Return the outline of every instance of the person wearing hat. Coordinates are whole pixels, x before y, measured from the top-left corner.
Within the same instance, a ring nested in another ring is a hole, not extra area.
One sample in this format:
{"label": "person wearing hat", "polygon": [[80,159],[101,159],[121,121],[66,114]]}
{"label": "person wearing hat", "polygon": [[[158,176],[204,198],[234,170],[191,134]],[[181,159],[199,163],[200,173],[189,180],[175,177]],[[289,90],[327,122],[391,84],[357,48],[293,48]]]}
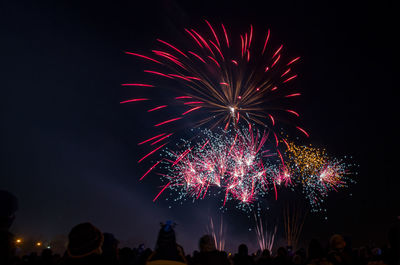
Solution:
{"label": "person wearing hat", "polygon": [[166,224],[161,224],[161,228],[158,235],[155,251],[151,254],[146,263],[146,265],[180,265],[187,264],[186,260],[184,256],[183,249],[176,243],[176,239],[175,232],[172,226],[174,226],[171,221],[167,221]]}
{"label": "person wearing hat", "polygon": [[193,258],[193,264],[196,265],[229,265],[230,263],[225,252],[219,251],[216,249],[215,244],[214,238],[210,235],[205,235],[200,238],[199,242],[199,246],[200,252],[196,253]]}
{"label": "person wearing hat", "polygon": [[102,264],[102,260],[101,256],[102,252],[102,247],[104,239],[102,232],[92,224],[87,222],[79,224],[72,228],[72,229],[68,236],[69,240],[67,250],[66,264],[71,264],[75,265],[86,264],[90,265],[93,264]]}

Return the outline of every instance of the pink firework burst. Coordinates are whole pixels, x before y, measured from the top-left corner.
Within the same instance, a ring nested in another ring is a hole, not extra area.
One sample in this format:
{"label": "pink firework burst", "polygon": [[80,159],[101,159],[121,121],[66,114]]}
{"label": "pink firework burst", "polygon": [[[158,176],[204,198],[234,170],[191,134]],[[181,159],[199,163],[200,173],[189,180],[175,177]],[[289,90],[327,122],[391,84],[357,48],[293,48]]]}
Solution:
{"label": "pink firework burst", "polygon": [[261,150],[268,137],[266,132],[255,131],[250,129],[236,129],[233,131],[224,131],[219,134],[214,133],[209,130],[203,130],[203,135],[198,137],[204,140],[192,146],[190,142],[185,141],[185,147],[181,152],[177,152],[168,150],[164,159],[163,164],[168,173],[162,175],[162,179],[168,183],[170,190],[174,190],[174,197],[177,199],[189,198],[196,199],[202,199],[207,195],[222,194],[223,200],[222,205],[224,206],[229,201],[235,201],[239,207],[244,208],[251,205],[272,190],[280,176],[279,169],[276,165],[280,161],[279,157],[275,155],[269,156],[264,156],[269,152]]}
{"label": "pink firework burst", "polygon": [[[192,46],[179,47],[168,40],[157,39],[157,47],[145,53],[140,53],[127,51],[126,54],[146,62],[145,74],[150,78],[148,82],[143,80],[129,80],[121,85],[138,93],[151,92],[152,96],[158,90],[165,91],[165,87],[174,87],[170,94],[170,98],[164,97],[158,100],[151,97],[139,97],[123,99],[120,103],[125,104],[133,103],[152,115],[171,110],[171,105],[182,107],[181,111],[173,116],[161,120],[162,115],[156,115],[161,119],[154,121],[155,134],[139,141],[153,146],[152,150],[141,159],[154,156],[177,132],[178,128],[197,127],[203,126],[207,128],[222,127],[227,129],[231,126],[237,129],[241,123],[248,124],[257,124],[274,131],[280,120],[290,121],[297,125],[300,114],[294,110],[286,108],[300,94],[291,84],[298,76],[295,72],[296,64],[301,60],[299,56],[285,56],[286,48],[283,44],[273,42],[273,35],[269,29],[257,33],[251,24],[246,31],[238,35],[233,34],[222,24],[213,26],[209,21],[205,21],[204,32],[190,28],[183,29]],[[308,134],[302,127],[294,126],[300,132],[308,138]],[[274,132],[277,146],[279,144],[278,137]],[[164,135],[156,140],[154,135]]]}

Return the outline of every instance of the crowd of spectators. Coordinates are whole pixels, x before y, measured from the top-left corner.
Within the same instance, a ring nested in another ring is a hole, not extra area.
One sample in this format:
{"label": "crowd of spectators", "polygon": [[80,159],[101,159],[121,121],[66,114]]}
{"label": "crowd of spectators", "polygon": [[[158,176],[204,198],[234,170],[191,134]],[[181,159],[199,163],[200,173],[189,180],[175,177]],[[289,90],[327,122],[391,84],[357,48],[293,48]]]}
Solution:
{"label": "crowd of spectators", "polygon": [[72,228],[68,236],[68,244],[66,250],[62,255],[53,253],[51,249],[44,249],[40,254],[34,253],[22,256],[15,255],[15,241],[9,229],[14,219],[14,213],[17,208],[16,201],[12,194],[0,190],[0,196],[3,202],[0,206],[0,265],[79,265],[83,264],[118,265],[218,265],[323,265],[400,265],[400,218],[389,232],[389,243],[387,248],[370,248],[366,247],[355,249],[349,248],[344,238],[337,233],[330,238],[328,247],[323,247],[319,241],[314,239],[309,242],[307,249],[299,249],[293,252],[290,247],[279,247],[275,254],[266,249],[249,255],[247,246],[243,244],[239,245],[237,253],[232,255],[216,249],[214,238],[210,235],[205,235],[200,238],[198,246],[200,250],[194,251],[191,255],[185,252],[183,247],[177,243],[173,222],[168,221],[162,224],[159,232],[154,250],[141,245],[133,249],[127,247],[119,248],[119,241],[111,234],[102,232],[91,223],[81,223]]}

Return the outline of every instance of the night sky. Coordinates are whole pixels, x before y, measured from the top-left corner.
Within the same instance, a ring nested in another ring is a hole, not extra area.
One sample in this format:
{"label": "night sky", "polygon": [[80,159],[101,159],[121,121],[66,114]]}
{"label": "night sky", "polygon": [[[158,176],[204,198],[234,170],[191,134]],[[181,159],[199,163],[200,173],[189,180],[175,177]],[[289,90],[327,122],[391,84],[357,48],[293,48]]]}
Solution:
{"label": "night sky", "polygon": [[[203,19],[245,30],[251,23],[257,31],[270,27],[277,39],[283,41],[290,51],[301,56],[302,60],[297,69],[299,77],[296,83],[303,95],[295,105],[302,114],[302,122],[311,134],[311,143],[325,148],[335,156],[351,155],[360,166],[356,185],[349,190],[329,196],[327,222],[319,215],[309,215],[304,231],[304,240],[314,237],[324,239],[336,232],[352,236],[354,244],[365,244],[370,239],[380,244],[385,242],[387,231],[395,216],[400,214],[400,197],[398,191],[397,154],[398,100],[395,96],[394,39],[396,35],[394,7],[389,3],[369,4],[362,1],[352,3],[319,1],[305,3],[290,1],[164,1],[3,1],[0,6],[1,62],[1,175],[0,188],[11,191],[18,197],[20,206],[12,231],[16,234],[50,239],[57,235],[66,234],[78,222],[91,221],[104,232],[112,232],[124,244],[132,245],[143,242],[153,248],[160,221],[171,219],[177,223],[178,240],[189,251],[196,247],[198,238],[204,233],[210,215],[219,220],[221,213],[217,207],[219,203],[210,199],[198,202],[172,206],[163,200],[152,202],[161,184],[156,176],[150,177],[140,184],[138,180],[145,170],[135,162],[144,154],[136,143],[143,138],[143,129],[154,123],[144,117],[132,106],[128,107],[118,104],[129,95],[119,84],[140,79],[143,63],[124,54],[126,50],[140,52],[150,50],[158,37],[168,40],[176,40],[187,26],[206,29]],[[245,214],[233,209],[223,215],[228,230],[229,248],[233,249],[242,241],[254,246],[254,231],[249,231],[251,223]],[[279,212],[271,210],[272,217]]]}

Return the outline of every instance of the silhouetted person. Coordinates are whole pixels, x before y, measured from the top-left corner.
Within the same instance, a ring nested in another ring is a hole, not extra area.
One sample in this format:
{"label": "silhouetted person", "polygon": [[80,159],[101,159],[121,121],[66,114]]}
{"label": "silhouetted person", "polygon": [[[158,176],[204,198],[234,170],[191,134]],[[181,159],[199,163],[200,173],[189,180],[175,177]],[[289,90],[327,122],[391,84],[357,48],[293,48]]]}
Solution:
{"label": "silhouetted person", "polygon": [[283,247],[279,247],[277,251],[277,255],[273,261],[273,265],[290,265],[291,263],[289,259],[288,251]]}
{"label": "silhouetted person", "polygon": [[233,261],[234,261],[234,265],[251,265],[255,264],[255,263],[252,257],[248,255],[248,249],[247,245],[243,244],[240,244],[238,248],[238,252],[239,253],[235,254]]}
{"label": "silhouetted person", "polygon": [[52,258],[53,261],[53,265],[54,264],[56,265],[61,264],[61,255],[59,254],[54,254]]}
{"label": "silhouetted person", "polygon": [[148,259],[152,253],[152,250],[149,248],[145,248],[144,250],[140,252],[139,257],[137,259],[136,263],[133,264],[137,265],[145,265]]}
{"label": "silhouetted person", "polygon": [[306,252],[304,248],[300,248],[300,249],[296,251],[294,256],[293,259],[293,263],[298,265],[302,265],[305,264],[306,260]]}
{"label": "silhouetted person", "polygon": [[328,255],[328,260],[334,265],[352,265],[353,263],[351,257],[352,256],[345,252],[346,243],[344,239],[341,235],[337,234],[336,234],[331,237],[329,242],[330,248]]}
{"label": "silhouetted person", "polygon": [[15,213],[18,209],[18,203],[17,199],[14,195],[9,192],[0,189],[0,264],[12,264],[15,256],[15,250],[16,248],[13,234],[10,233],[9,230],[15,218]]}
{"label": "silhouetted person", "polygon": [[109,233],[103,233],[104,241],[102,247],[102,253],[103,261],[108,264],[117,264],[118,260],[118,247],[119,241],[115,238],[113,234]]}
{"label": "silhouetted person", "polygon": [[146,265],[174,265],[187,264],[183,253],[182,248],[177,245],[176,240],[175,231],[174,231],[172,222],[168,221],[166,224],[161,224],[161,228],[158,235],[155,251],[151,254],[147,261]]}
{"label": "silhouetted person", "polygon": [[325,251],[324,249],[318,240],[314,239],[312,240],[311,240],[309,244],[308,251],[307,264],[310,265],[332,265],[332,263],[327,260]]}
{"label": "silhouetted person", "polygon": [[28,262],[26,262],[30,265],[39,265],[40,263],[39,258],[36,252],[32,252],[28,257]]}
{"label": "silhouetted person", "polygon": [[266,250],[263,250],[256,264],[259,265],[271,265],[272,260],[271,259],[271,255],[269,250],[268,249],[264,249]]}
{"label": "silhouetted person", "polygon": [[400,265],[400,216],[398,216],[395,223],[393,224],[389,230],[388,237],[389,242],[390,246],[389,260],[387,261],[391,264],[388,265]]}
{"label": "silhouetted person", "polygon": [[135,258],[135,256],[133,252],[130,248],[126,247],[125,247],[119,250],[119,264],[123,265],[127,265],[132,264],[132,262]]}
{"label": "silhouetted person", "polygon": [[230,264],[226,253],[224,252],[219,251],[216,249],[215,242],[212,236],[208,235],[205,235],[199,239],[199,246],[200,252],[196,253],[193,257],[193,263],[191,264],[198,265],[228,265]]}
{"label": "silhouetted person", "polygon": [[360,265],[366,265],[369,261],[371,258],[372,254],[368,248],[364,246],[363,246],[358,249],[357,263]]}
{"label": "silhouetted person", "polygon": [[77,265],[85,264],[89,265],[96,264],[103,264],[101,255],[102,253],[102,247],[104,239],[103,235],[99,229],[94,226],[90,223],[81,223],[74,227],[69,234],[68,238],[69,240],[67,249],[66,264]]}
{"label": "silhouetted person", "polygon": [[53,254],[51,249],[43,249],[41,254],[40,261],[41,259],[40,264],[43,265],[50,265],[54,264],[53,261]]}

